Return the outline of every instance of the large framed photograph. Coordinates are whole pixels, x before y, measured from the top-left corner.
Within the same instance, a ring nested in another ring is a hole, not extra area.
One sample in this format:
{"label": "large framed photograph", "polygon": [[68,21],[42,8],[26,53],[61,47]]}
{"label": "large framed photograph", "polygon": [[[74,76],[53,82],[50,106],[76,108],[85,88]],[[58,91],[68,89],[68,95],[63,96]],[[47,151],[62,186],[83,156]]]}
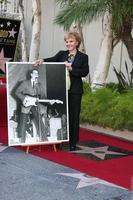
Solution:
{"label": "large framed photograph", "polygon": [[8,113],[8,140],[9,146],[24,145],[36,144],[47,143],[53,143],[69,141],[68,112],[68,100],[66,78],[66,69],[64,63],[44,63],[39,66],[35,67],[33,63],[28,62],[24,63],[8,62],[6,66],[7,74],[7,91]]}

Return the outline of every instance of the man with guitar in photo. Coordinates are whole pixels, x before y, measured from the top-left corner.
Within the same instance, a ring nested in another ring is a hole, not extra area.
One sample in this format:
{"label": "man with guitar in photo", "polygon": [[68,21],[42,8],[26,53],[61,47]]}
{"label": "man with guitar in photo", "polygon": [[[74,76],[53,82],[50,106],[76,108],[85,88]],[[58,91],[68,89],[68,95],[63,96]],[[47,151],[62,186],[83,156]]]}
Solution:
{"label": "man with guitar in photo", "polygon": [[25,143],[26,139],[27,123],[29,119],[29,117],[31,114],[36,127],[37,133],[39,137],[40,142],[49,140],[48,139],[47,136],[47,128],[44,123],[42,119],[40,107],[40,103],[48,103],[52,105],[55,103],[63,103],[62,101],[58,100],[49,100],[45,98],[44,92],[40,82],[39,81],[39,73],[38,69],[35,69],[35,68],[31,70],[30,75],[30,79],[28,80],[24,80],[18,87],[15,93],[18,99],[19,98],[20,99],[22,103],[21,110],[20,118],[18,128],[18,135],[21,139],[21,143]]}

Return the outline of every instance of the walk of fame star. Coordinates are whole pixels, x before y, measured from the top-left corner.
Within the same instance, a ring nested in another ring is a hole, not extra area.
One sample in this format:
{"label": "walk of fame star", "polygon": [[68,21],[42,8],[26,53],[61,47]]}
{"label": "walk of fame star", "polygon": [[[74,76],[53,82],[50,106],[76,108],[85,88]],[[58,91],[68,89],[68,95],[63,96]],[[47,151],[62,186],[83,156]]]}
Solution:
{"label": "walk of fame star", "polygon": [[89,186],[100,184],[107,186],[113,187],[123,189],[127,190],[126,189],[126,188],[119,186],[115,184],[110,183],[101,179],[94,177],[88,175],[83,173],[55,173],[63,176],[66,176],[79,179],[78,185],[77,185],[76,189],[83,188]]}
{"label": "walk of fame star", "polygon": [[8,149],[8,146],[6,146],[1,143],[0,144],[0,152],[4,151],[7,147]]}
{"label": "walk of fame star", "polygon": [[96,147],[94,148],[86,146],[78,145],[76,146],[80,148],[80,150],[74,151],[72,152],[74,153],[87,154],[91,154],[101,159],[102,160],[104,160],[106,155],[111,155],[109,154],[114,155],[128,155],[124,153],[114,152],[116,151],[110,151],[108,150],[109,146]]}
{"label": "walk of fame star", "polygon": [[5,66],[6,62],[11,60],[13,58],[10,58],[4,57],[4,50],[3,47],[0,53],[0,68],[4,73],[5,71]]}

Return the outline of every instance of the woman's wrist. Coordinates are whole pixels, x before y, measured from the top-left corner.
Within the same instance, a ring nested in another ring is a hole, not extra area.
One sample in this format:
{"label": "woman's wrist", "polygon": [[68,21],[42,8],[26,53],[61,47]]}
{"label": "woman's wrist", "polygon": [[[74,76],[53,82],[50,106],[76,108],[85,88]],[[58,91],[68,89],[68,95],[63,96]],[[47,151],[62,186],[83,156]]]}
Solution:
{"label": "woman's wrist", "polygon": [[72,71],[72,67],[70,65],[68,68],[69,71]]}

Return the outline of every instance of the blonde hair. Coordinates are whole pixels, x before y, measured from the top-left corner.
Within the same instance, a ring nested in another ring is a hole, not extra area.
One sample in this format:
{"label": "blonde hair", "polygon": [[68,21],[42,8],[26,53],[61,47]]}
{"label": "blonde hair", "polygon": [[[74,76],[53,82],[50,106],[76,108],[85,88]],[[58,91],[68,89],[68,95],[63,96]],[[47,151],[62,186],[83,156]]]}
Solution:
{"label": "blonde hair", "polygon": [[65,41],[69,38],[70,38],[74,37],[78,43],[77,47],[78,49],[81,43],[81,38],[78,32],[67,32],[64,37],[64,41]]}

